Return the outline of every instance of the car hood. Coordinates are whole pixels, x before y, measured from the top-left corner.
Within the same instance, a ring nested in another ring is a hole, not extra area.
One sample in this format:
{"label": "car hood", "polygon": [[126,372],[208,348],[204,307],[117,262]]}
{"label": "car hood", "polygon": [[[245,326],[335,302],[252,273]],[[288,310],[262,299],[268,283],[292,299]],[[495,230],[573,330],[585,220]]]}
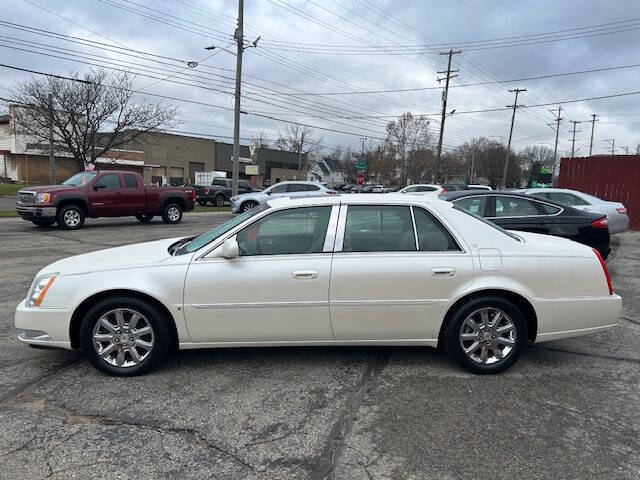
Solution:
{"label": "car hood", "polygon": [[174,257],[167,251],[171,245],[184,237],[173,238],[106,249],[70,257],[54,262],[41,270],[37,275],[56,272],[62,275],[69,275],[109,270],[126,269],[160,263]]}
{"label": "car hood", "polygon": [[19,191],[19,193],[27,191],[29,192],[44,193],[48,192],[50,193],[62,191],[79,188],[79,187],[71,185],[46,185],[40,186],[27,187]]}

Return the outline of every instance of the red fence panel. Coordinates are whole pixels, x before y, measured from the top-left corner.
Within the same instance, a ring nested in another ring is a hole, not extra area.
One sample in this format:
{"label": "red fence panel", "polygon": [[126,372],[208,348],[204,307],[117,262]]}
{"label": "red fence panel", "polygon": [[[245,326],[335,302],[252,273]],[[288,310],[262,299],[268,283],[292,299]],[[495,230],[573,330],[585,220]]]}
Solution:
{"label": "red fence panel", "polygon": [[579,190],[606,200],[623,202],[627,209],[630,220],[630,228],[634,230],[640,230],[640,155],[609,155],[607,156],[598,156],[571,158],[562,158],[558,180],[558,187]]}

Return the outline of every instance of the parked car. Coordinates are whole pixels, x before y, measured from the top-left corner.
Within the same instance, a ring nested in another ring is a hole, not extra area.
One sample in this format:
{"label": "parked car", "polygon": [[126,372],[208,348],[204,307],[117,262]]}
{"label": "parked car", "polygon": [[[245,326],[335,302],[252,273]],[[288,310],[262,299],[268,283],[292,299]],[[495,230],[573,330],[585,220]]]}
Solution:
{"label": "parked car", "polygon": [[335,190],[328,188],[325,184],[315,181],[282,181],[262,191],[248,193],[235,196],[231,198],[231,208],[233,213],[244,212],[264,203],[270,198],[285,197],[289,197],[293,198],[298,197],[326,195],[337,194]]}
{"label": "parked car", "polygon": [[629,219],[626,207],[623,203],[604,200],[599,198],[576,190],[555,188],[530,188],[528,189],[518,190],[523,193],[534,195],[582,210],[597,213],[602,213],[607,216],[609,223],[609,230],[612,234],[626,231],[628,229]]}
{"label": "parked car", "polygon": [[433,194],[438,195],[443,192],[444,189],[441,186],[432,184],[413,184],[415,185],[410,185],[399,190],[398,193],[413,194],[421,195],[428,194]]}
{"label": "parked car", "polygon": [[191,188],[145,186],[139,173],[129,171],[106,170],[108,171],[89,171],[81,172],[69,178],[60,185],[29,187],[18,191],[16,209],[21,217],[40,227],[48,227],[57,222],[58,226],[63,229],[74,230],[82,227],[86,218],[134,216],[142,223],[149,223],[155,215],[161,215],[164,222],[168,224],[176,224],[181,221],[183,212],[193,210],[195,199],[195,190]]}
{"label": "parked car", "polygon": [[510,191],[486,191],[482,190],[474,191],[468,190],[442,194],[440,198],[452,202],[471,213],[481,216],[508,230],[525,231],[563,237],[579,242],[597,249],[602,257],[606,259],[610,252],[610,236],[606,215],[582,211],[548,200]]}
{"label": "parked car", "polygon": [[340,187],[339,186],[336,190],[340,191],[341,192],[348,193],[356,186],[353,184],[345,184]]}
{"label": "parked car", "polygon": [[442,185],[442,187],[445,192],[460,191],[470,190],[469,189],[468,185],[459,184],[446,184]]}
{"label": "parked car", "polygon": [[360,189],[358,193],[373,193],[374,187],[374,185],[365,185]]}
{"label": "parked car", "polygon": [[607,268],[596,250],[565,239],[525,232],[514,235],[454,205],[424,196],[370,194],[289,199],[271,199],[197,237],[175,238],[109,249],[60,260],[40,269],[25,298],[16,308],[15,321],[20,340],[32,345],[81,349],[95,367],[111,375],[128,376],[144,373],[162,361],[169,350],[214,347],[310,345],[401,345],[442,346],[456,362],[473,373],[486,374],[505,370],[517,361],[527,344],[605,331],[615,326],[621,311],[621,298],[613,293]]}
{"label": "parked car", "polygon": [[389,192],[389,188],[387,186],[380,184],[376,184],[378,185],[374,185],[371,193],[387,193]]}
{"label": "parked car", "polygon": [[[195,186],[196,196],[196,201],[203,206],[210,202],[211,203],[218,207],[223,206],[225,202],[229,202],[232,195],[232,179],[221,177],[214,177],[210,186]],[[253,191],[252,187],[247,181],[239,180],[238,183],[238,193],[240,194],[249,193]]]}
{"label": "parked car", "polygon": [[467,186],[469,190],[492,190],[492,188],[490,186],[477,184],[470,184]]}

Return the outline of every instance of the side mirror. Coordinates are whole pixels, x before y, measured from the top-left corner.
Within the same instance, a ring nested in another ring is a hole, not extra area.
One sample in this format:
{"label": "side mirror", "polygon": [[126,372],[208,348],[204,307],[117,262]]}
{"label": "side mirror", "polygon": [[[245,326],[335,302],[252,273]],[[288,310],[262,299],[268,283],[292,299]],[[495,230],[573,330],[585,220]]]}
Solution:
{"label": "side mirror", "polygon": [[224,258],[231,259],[235,258],[239,256],[239,247],[236,239],[237,238],[233,237],[226,240],[223,244],[221,248],[221,256]]}

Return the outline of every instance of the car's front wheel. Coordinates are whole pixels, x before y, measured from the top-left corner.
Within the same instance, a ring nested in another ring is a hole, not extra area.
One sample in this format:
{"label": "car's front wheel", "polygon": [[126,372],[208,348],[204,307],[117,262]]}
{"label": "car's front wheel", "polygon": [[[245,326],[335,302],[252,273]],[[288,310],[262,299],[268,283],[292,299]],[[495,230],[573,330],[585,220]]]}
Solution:
{"label": "car's front wheel", "polygon": [[171,203],[165,206],[162,217],[165,224],[176,224],[180,223],[183,214],[182,209],[179,205],[174,203]]}
{"label": "car's front wheel", "polygon": [[59,228],[71,230],[79,229],[83,226],[85,218],[84,210],[76,205],[67,205],[58,210],[57,221]]}
{"label": "car's front wheel", "polygon": [[475,374],[489,374],[498,373],[505,370],[514,364],[525,349],[527,341],[526,321],[523,315],[516,305],[509,300],[498,297],[487,296],[476,298],[462,305],[454,311],[445,327],[443,339],[445,347],[449,355],[462,367]]}
{"label": "car's front wheel", "polygon": [[221,194],[219,194],[214,197],[214,204],[216,207],[220,207],[224,206],[225,198],[225,196]]}
{"label": "car's front wheel", "polygon": [[132,376],[146,373],[165,358],[170,346],[170,331],[165,317],[154,307],[136,298],[114,297],[99,302],[88,311],[82,322],[80,332],[80,342],[90,361],[99,371],[116,376]]}
{"label": "car's front wheel", "polygon": [[257,206],[258,204],[258,202],[250,200],[244,202],[241,207],[240,210],[241,212],[245,212]]}

